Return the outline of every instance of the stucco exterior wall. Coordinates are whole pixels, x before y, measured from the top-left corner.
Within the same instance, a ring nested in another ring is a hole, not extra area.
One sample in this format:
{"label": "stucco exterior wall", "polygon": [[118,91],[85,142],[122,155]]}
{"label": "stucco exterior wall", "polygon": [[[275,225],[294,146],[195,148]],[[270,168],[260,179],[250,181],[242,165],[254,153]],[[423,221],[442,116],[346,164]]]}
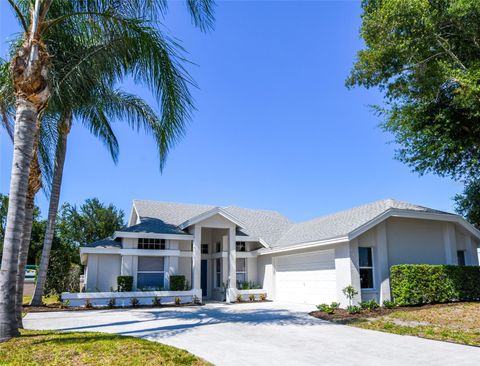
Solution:
{"label": "stucco exterior wall", "polygon": [[116,290],[117,284],[117,278],[121,272],[121,259],[120,255],[94,254],[89,254],[87,262],[87,276],[86,291],[110,291],[112,288]]}
{"label": "stucco exterior wall", "polygon": [[387,220],[388,262],[390,266],[397,264],[446,264],[447,262],[444,240],[444,222],[429,220],[420,220],[400,218],[391,218]]}

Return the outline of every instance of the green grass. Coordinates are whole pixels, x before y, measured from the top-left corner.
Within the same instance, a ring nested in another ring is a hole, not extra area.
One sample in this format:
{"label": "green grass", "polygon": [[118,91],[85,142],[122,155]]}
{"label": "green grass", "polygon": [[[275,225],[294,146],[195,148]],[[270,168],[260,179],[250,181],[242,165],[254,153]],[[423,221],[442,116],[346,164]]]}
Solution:
{"label": "green grass", "polygon": [[371,320],[364,319],[360,321],[352,322],[349,324],[361,328],[386,332],[403,335],[419,336],[425,338],[476,346],[480,346],[480,303],[456,303],[449,304],[421,307],[417,309],[403,310],[396,311],[388,315]]}
{"label": "green grass", "polygon": [[[44,304],[47,305],[54,304],[59,302],[59,300],[58,296],[54,295],[50,295],[52,296],[44,296],[42,299]],[[24,305],[28,305],[29,304],[31,300],[31,296],[24,296],[23,299],[23,303]]]}
{"label": "green grass", "polygon": [[24,330],[20,338],[15,338],[0,344],[0,365],[17,366],[49,365],[64,366],[87,366],[113,365],[117,366],[189,365],[200,366],[211,365],[186,351],[158,343],[131,337],[126,337],[112,334],[79,332],[71,333],[48,331],[28,331]]}

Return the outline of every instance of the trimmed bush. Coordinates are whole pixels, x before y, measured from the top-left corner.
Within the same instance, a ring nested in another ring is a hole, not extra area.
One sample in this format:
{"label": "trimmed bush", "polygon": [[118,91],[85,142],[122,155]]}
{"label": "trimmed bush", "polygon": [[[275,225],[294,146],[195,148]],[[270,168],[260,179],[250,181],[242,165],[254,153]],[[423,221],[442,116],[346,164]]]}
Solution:
{"label": "trimmed bush", "polygon": [[119,292],[128,292],[132,291],[133,285],[133,276],[118,276],[117,279],[117,287]]}
{"label": "trimmed bush", "polygon": [[184,291],[186,288],[186,283],[185,276],[181,275],[173,275],[171,276],[170,277],[170,290],[173,291]]}
{"label": "trimmed bush", "polygon": [[370,311],[378,308],[379,306],[379,304],[373,299],[370,300],[361,302],[359,305],[360,306],[362,310],[370,310]]}
{"label": "trimmed bush", "polygon": [[395,265],[391,267],[390,279],[392,296],[396,304],[401,305],[415,305],[431,303],[440,303],[456,301],[476,301],[480,300],[480,267],[476,266],[434,265],[409,265]]}
{"label": "trimmed bush", "polygon": [[384,300],[383,303],[383,307],[384,307],[388,309],[392,309],[396,307],[396,305],[395,301]]}

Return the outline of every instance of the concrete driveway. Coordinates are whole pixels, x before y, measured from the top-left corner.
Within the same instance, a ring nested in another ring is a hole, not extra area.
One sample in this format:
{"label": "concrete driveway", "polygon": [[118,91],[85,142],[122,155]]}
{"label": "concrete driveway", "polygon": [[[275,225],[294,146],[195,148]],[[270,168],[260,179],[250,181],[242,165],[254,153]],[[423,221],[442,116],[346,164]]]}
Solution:
{"label": "concrete driveway", "polygon": [[159,309],[107,310],[72,312],[30,313],[24,320],[25,327],[31,329],[53,329],[73,331],[98,331],[140,337],[185,349],[217,365],[363,365],[478,365],[480,358],[480,348],[459,345],[407,336],[401,336],[359,329],[330,323],[313,318],[307,314],[314,307],[299,305],[283,305],[276,303],[247,303],[238,305],[210,304],[200,307],[164,308]]}

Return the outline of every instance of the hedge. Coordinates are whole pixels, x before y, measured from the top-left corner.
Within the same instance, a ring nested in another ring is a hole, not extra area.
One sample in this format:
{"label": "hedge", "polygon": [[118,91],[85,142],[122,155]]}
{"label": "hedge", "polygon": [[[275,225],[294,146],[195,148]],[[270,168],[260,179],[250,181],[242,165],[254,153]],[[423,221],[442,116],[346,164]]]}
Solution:
{"label": "hedge", "polygon": [[118,291],[121,292],[128,292],[132,291],[133,285],[133,276],[118,276],[117,279],[117,283]]}
{"label": "hedge", "polygon": [[458,301],[476,301],[480,300],[480,266],[432,265],[422,264],[418,265],[406,264],[404,265],[395,265],[391,267],[390,281],[392,296],[396,303],[400,305],[415,305],[431,303],[440,303]]}
{"label": "hedge", "polygon": [[173,291],[184,291],[186,288],[186,283],[185,276],[181,275],[173,275],[171,276],[170,277],[170,290]]}

